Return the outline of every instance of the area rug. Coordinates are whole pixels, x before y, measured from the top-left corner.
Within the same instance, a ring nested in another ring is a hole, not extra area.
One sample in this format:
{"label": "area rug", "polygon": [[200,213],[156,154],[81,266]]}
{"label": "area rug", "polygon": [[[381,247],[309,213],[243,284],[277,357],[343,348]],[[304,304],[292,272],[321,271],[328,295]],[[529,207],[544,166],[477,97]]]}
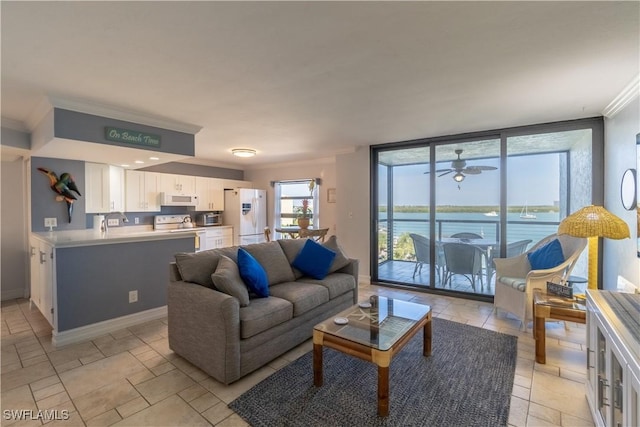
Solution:
{"label": "area rug", "polygon": [[517,338],[512,336],[441,319],[433,318],[432,356],[422,356],[423,334],[419,332],[393,359],[390,368],[390,415],[385,418],[377,416],[377,369],[375,365],[326,348],[323,353],[324,385],[318,388],[313,385],[312,352],[306,354],[264,380],[230,403],[229,407],[253,426],[485,426],[506,426],[516,362]]}

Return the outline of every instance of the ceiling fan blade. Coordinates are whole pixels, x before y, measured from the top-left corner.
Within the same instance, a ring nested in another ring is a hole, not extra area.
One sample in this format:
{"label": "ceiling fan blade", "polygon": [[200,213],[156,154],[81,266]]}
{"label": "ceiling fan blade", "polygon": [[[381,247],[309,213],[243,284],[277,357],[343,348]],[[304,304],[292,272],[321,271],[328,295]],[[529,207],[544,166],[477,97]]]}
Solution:
{"label": "ceiling fan blade", "polygon": [[496,170],[497,168],[498,167],[488,166],[471,166],[468,168],[474,168],[480,170],[486,171],[491,170]]}
{"label": "ceiling fan blade", "polygon": [[471,168],[466,168],[461,171],[462,173],[470,175],[476,175],[481,173],[482,171],[479,169],[469,167]]}
{"label": "ceiling fan blade", "polygon": [[445,172],[437,176],[440,177],[441,177],[453,172],[455,171],[452,169],[450,169]]}

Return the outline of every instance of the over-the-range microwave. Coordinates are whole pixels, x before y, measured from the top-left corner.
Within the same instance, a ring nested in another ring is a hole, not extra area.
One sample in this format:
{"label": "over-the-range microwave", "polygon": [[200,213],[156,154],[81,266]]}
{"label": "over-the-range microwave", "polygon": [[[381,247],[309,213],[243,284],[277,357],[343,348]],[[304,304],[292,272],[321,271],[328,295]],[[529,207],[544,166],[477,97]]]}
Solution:
{"label": "over-the-range microwave", "polygon": [[198,196],[194,194],[180,194],[161,192],[160,195],[160,204],[163,206],[197,206],[198,202]]}

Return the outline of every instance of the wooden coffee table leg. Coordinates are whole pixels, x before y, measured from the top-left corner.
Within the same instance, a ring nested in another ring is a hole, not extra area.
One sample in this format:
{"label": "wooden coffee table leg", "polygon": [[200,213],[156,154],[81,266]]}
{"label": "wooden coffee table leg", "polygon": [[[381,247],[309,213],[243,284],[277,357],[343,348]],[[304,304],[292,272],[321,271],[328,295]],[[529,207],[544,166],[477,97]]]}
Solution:
{"label": "wooden coffee table leg", "polygon": [[388,416],[389,412],[389,366],[378,366],[378,415],[382,417]]}
{"label": "wooden coffee table leg", "polygon": [[432,351],[432,323],[430,318],[423,328],[423,356],[430,356]]}
{"label": "wooden coffee table leg", "polygon": [[323,384],[323,344],[322,346],[323,338],[323,334],[320,332],[314,331],[313,336],[313,363],[314,385],[317,387],[321,387]]}
{"label": "wooden coffee table leg", "polygon": [[542,364],[546,364],[546,331],[545,318],[536,316],[534,319],[534,330],[535,346],[536,362]]}

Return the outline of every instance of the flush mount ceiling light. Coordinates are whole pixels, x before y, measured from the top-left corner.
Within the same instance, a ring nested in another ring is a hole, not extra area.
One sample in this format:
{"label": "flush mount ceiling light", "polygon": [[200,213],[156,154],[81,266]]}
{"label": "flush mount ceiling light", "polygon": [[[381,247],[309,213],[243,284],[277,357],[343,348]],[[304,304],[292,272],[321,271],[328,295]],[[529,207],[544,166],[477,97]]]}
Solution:
{"label": "flush mount ceiling light", "polygon": [[240,157],[246,158],[255,156],[256,154],[256,150],[252,149],[244,148],[237,148],[231,150],[233,155]]}

